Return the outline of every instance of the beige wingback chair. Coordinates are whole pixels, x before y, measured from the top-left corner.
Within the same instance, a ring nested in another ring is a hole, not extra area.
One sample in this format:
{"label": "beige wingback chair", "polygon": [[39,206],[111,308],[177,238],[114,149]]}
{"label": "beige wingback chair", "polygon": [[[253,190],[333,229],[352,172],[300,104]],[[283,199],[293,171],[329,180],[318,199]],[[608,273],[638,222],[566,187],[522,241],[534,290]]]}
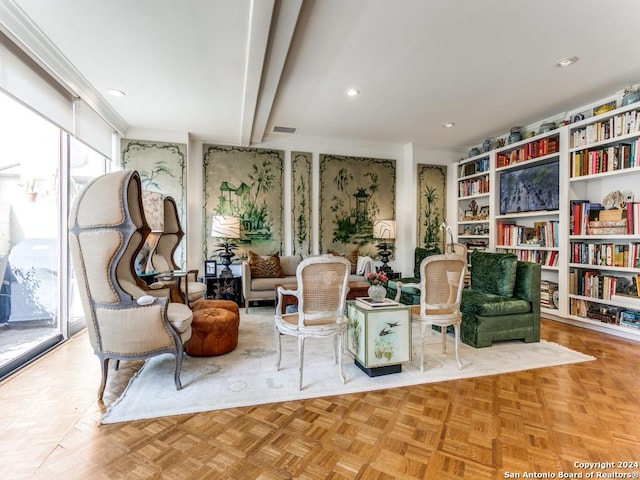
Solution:
{"label": "beige wingback chair", "polygon": [[135,276],[134,261],[149,232],[142,205],[140,176],[136,171],[125,170],[104,175],[91,181],[76,198],[72,207],[69,224],[71,256],[85,315],[90,342],[101,363],[102,378],[97,397],[102,398],[107,378],[109,359],[122,360],[141,359],[165,353],[174,354],[176,361],[174,379],[177,390],[181,389],[180,374],[183,355],[183,345],[191,336],[192,311],[185,304],[170,303],[166,297],[150,298],[140,286],[142,282]]}
{"label": "beige wingback chair", "polygon": [[[175,252],[180,242],[185,235],[180,223],[177,206],[174,199],[170,196],[166,196],[163,201],[164,207],[164,229],[159,239],[151,260],[154,270],[161,272],[167,272],[181,269],[175,262]],[[186,278],[180,282],[180,287],[186,303],[191,306],[196,302],[205,298],[206,288],[205,284],[197,281],[198,273],[197,269],[186,271]]]}

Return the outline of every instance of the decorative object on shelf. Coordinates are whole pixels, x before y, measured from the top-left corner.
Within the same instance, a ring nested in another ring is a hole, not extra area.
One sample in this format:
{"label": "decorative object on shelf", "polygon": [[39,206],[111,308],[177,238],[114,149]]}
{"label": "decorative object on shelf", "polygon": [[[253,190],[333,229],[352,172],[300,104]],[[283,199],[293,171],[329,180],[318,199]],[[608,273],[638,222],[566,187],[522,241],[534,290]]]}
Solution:
{"label": "decorative object on shelf", "polygon": [[478,219],[483,220],[485,220],[489,218],[489,206],[484,206],[480,208],[478,215]]}
{"label": "decorative object on shelf", "polygon": [[522,136],[521,131],[522,127],[513,127],[510,129],[510,133],[508,137],[508,143],[511,144],[519,141],[522,140]]}
{"label": "decorative object on shelf", "polygon": [[485,139],[482,145],[483,151],[484,153],[489,152],[492,148],[493,143],[492,139],[488,139]]}
{"label": "decorative object on shelf", "polygon": [[617,105],[616,106],[616,101],[611,101],[593,108],[593,115],[599,115],[613,110],[616,109]]}
{"label": "decorative object on shelf", "polygon": [[580,113],[579,113],[572,117],[571,123],[575,123],[585,119],[585,117],[584,114]]}
{"label": "decorative object on shelf", "polygon": [[618,190],[619,191],[613,191],[607,194],[603,199],[603,206],[607,209],[620,209],[625,201],[625,196],[622,192]]}
{"label": "decorative object on shelf", "polygon": [[472,199],[469,204],[469,207],[472,213],[472,216],[474,219],[477,218],[478,212],[478,205],[474,198]]}
{"label": "decorative object on shelf", "polygon": [[387,243],[386,240],[391,240],[396,238],[396,224],[395,220],[375,220],[373,226],[373,238],[383,240],[382,242],[377,245],[382,265],[379,270],[383,272],[392,272],[392,268],[388,265],[389,257],[392,253],[393,246],[391,243]]}
{"label": "decorative object on shelf", "polygon": [[621,101],[621,106],[624,106],[640,101],[640,84],[633,85],[627,86],[624,90],[624,94]]}
{"label": "decorative object on shelf", "polygon": [[474,147],[469,150],[468,155],[469,158],[479,155],[481,153],[479,149],[476,147]]}
{"label": "decorative object on shelf", "polygon": [[505,138],[499,138],[496,143],[495,148],[501,148],[505,146]]}
{"label": "decorative object on shelf", "polygon": [[232,258],[235,256],[234,251],[237,247],[237,245],[228,241],[240,238],[240,218],[228,216],[214,216],[212,220],[212,236],[224,239],[224,241],[216,245],[219,248],[215,251],[221,259],[221,262],[224,267],[220,273],[219,277],[226,278],[233,277],[233,274],[229,266],[232,262]]}
{"label": "decorative object on shelf", "polygon": [[379,271],[377,272],[371,272],[366,275],[367,280],[370,285],[367,292],[369,297],[371,297],[375,301],[382,301],[386,296],[386,285],[388,281],[388,277],[384,271]]}
{"label": "decorative object on shelf", "polygon": [[556,129],[556,125],[555,122],[545,122],[541,124],[539,129],[538,134],[541,134],[546,133],[555,129]]}

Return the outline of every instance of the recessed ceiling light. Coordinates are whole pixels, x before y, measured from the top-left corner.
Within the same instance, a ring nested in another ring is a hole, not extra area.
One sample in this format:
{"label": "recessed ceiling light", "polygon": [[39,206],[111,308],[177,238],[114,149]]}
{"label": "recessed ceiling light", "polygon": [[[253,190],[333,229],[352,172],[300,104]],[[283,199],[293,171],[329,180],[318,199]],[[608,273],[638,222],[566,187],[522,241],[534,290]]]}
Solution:
{"label": "recessed ceiling light", "polygon": [[446,122],[441,125],[446,128],[450,128],[454,126],[456,124],[453,122]]}
{"label": "recessed ceiling light", "polygon": [[126,95],[123,91],[116,89],[108,89],[107,92],[111,95],[117,97],[123,97]]}
{"label": "recessed ceiling light", "polygon": [[578,61],[578,57],[572,56],[573,57],[568,57],[562,58],[557,61],[555,65],[559,67],[564,68],[572,65],[576,62]]}
{"label": "recessed ceiling light", "polygon": [[360,92],[359,90],[354,88],[351,88],[347,90],[346,93],[348,96],[356,96],[360,94]]}

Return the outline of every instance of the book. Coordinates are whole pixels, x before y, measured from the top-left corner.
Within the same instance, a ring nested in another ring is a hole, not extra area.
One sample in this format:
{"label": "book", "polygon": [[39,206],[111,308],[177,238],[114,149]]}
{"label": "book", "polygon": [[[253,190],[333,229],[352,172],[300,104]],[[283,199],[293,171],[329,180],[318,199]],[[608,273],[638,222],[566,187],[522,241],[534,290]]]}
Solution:
{"label": "book", "polygon": [[356,304],[366,309],[385,308],[393,307],[401,305],[399,303],[393,300],[385,298],[379,301],[374,300],[369,297],[356,297]]}

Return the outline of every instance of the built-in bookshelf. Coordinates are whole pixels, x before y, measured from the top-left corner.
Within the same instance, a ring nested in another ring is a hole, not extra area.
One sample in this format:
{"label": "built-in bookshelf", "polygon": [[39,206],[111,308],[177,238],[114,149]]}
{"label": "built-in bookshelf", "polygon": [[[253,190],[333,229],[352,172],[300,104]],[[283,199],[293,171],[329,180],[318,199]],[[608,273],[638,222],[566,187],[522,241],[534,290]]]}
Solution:
{"label": "built-in bookshelf", "polygon": [[489,249],[491,219],[490,197],[491,189],[492,153],[484,153],[461,161],[457,164],[458,208],[457,235],[458,242],[466,245],[469,254],[476,249]]}
{"label": "built-in bookshelf", "polygon": [[597,329],[608,330],[624,336],[640,338],[640,302],[638,287],[640,279],[640,202],[640,155],[640,104],[632,104],[574,124],[569,127],[570,147],[567,156],[570,173],[569,184],[568,274],[567,291],[569,300],[567,318]]}
{"label": "built-in bookshelf", "polygon": [[[522,261],[537,263],[541,264],[543,286],[557,285],[561,255],[560,244],[561,233],[560,214],[560,154],[561,146],[560,131],[554,130],[504,147],[496,151],[496,176],[493,202],[496,206],[495,223],[495,245],[497,251],[514,253]],[[542,295],[541,308],[543,313],[558,314],[557,302],[549,301],[546,295]]]}

